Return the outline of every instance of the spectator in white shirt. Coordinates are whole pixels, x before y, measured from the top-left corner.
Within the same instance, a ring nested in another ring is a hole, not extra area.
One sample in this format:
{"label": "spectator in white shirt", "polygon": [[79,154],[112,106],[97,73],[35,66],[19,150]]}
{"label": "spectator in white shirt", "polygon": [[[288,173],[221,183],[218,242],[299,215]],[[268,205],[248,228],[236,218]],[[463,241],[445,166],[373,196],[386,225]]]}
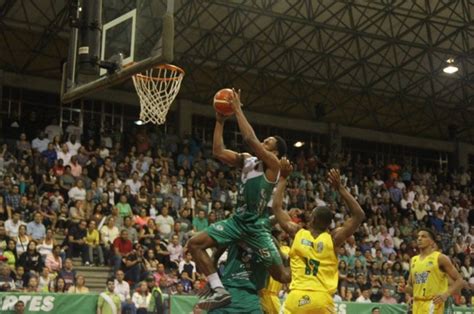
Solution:
{"label": "spectator in white shirt", "polygon": [[144,314],[148,313],[147,311],[149,303],[151,298],[151,294],[148,290],[148,284],[144,281],[139,283],[139,287],[136,292],[133,293],[132,300],[137,310],[136,314]]}
{"label": "spectator in white shirt", "polygon": [[82,134],[82,128],[76,124],[79,124],[74,121],[69,125],[68,125],[66,129],[66,133],[70,136],[74,135],[77,137],[75,138],[80,138]]}
{"label": "spectator in white shirt", "polygon": [[371,303],[370,294],[369,290],[367,289],[366,289],[362,291],[362,293],[356,300],[357,303]]}
{"label": "spectator in white shirt", "polygon": [[113,217],[109,217],[107,221],[107,224],[103,226],[100,230],[101,240],[102,244],[107,248],[111,246],[116,238],[120,235],[120,231],[119,230],[115,224],[115,220]]}
{"label": "spectator in white shirt", "polygon": [[115,284],[114,293],[118,295],[121,301],[122,309],[124,313],[128,313],[127,309],[129,309],[131,313],[135,313],[135,307],[130,296],[130,287],[128,282],[124,280],[124,273],[121,269],[116,272],[116,278],[114,281]]}
{"label": "spectator in white shirt", "polygon": [[470,279],[474,274],[474,269],[471,265],[471,258],[469,255],[464,258],[463,266],[462,264],[461,269],[461,275],[462,275],[464,280],[469,281]]}
{"label": "spectator in white shirt", "polygon": [[18,230],[21,225],[26,225],[26,223],[20,220],[20,213],[18,212],[14,212],[11,219],[8,219],[5,223],[5,225],[6,235],[10,237],[10,238],[14,238],[18,237]]}
{"label": "spectator in white shirt", "polygon": [[50,143],[49,139],[45,138],[45,135],[43,131],[41,131],[38,136],[37,138],[33,139],[32,144],[32,149],[34,149],[41,153],[47,149],[48,147],[49,141]]}
{"label": "spectator in white shirt", "polygon": [[77,140],[76,135],[72,134],[70,137],[69,141],[67,142],[66,143],[67,146],[72,155],[73,156],[77,155],[78,152],[80,147],[81,147],[81,143],[77,142]]}
{"label": "spectator in white shirt", "polygon": [[59,153],[58,151],[57,158],[58,160],[61,159],[63,160],[63,165],[65,166],[69,165],[72,156],[73,156],[69,151],[67,144],[63,144]]}
{"label": "spectator in white shirt", "polygon": [[462,187],[464,187],[468,185],[471,181],[471,177],[468,172],[464,171],[466,170],[461,169],[462,173],[459,177],[459,182]]}
{"label": "spectator in white shirt", "polygon": [[68,195],[70,200],[71,200],[74,202],[80,200],[80,201],[84,201],[86,197],[86,191],[84,187],[84,184],[82,180],[77,180],[76,185],[77,186],[75,186],[69,190]]}
{"label": "spectator in white shirt", "polygon": [[101,143],[101,145],[99,149],[99,156],[103,159],[107,158],[108,156],[109,158],[110,152],[109,150],[106,146],[105,148],[105,144],[103,140]]}
{"label": "spectator in white shirt", "polygon": [[63,132],[62,128],[58,125],[57,120],[58,119],[53,119],[50,125],[48,125],[45,129],[45,133],[47,134],[49,141],[53,141],[54,137],[58,136],[59,138],[62,136]]}
{"label": "spectator in white shirt", "polygon": [[164,206],[161,211],[161,214],[156,217],[156,225],[158,226],[160,234],[162,238],[169,239],[170,236],[172,232],[174,225],[174,219],[168,214],[169,210],[167,206]]}
{"label": "spectator in white shirt", "polygon": [[179,238],[177,235],[173,235],[171,239],[171,243],[167,245],[167,249],[170,254],[170,261],[176,263],[177,266],[179,266],[179,263],[183,256],[183,248],[179,242]]}
{"label": "spectator in white shirt", "polygon": [[132,175],[132,179],[127,179],[125,183],[125,185],[129,186],[131,190],[131,194],[135,196],[136,195],[137,195],[141,186],[141,182],[139,180],[139,176],[138,172],[134,171]]}

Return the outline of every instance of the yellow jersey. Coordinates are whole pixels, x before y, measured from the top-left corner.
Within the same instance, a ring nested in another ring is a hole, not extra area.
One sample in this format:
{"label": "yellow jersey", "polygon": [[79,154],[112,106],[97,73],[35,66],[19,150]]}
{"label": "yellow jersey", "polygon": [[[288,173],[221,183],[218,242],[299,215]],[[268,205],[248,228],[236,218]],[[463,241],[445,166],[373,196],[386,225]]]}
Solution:
{"label": "yellow jersey", "polygon": [[302,228],[295,236],[294,241],[289,252],[292,277],[292,281],[290,285],[290,290],[305,290],[326,292],[332,294],[336,291],[338,283],[338,261],[334,249],[332,237],[328,232],[324,232],[314,238],[310,231]]}
{"label": "yellow jersey", "polygon": [[411,260],[411,272],[413,288],[413,295],[415,300],[431,300],[434,296],[447,291],[448,289],[448,279],[445,273],[440,270],[438,262],[438,258],[441,253],[436,250],[421,260],[420,255],[414,256]]}
{"label": "yellow jersey", "polygon": [[[265,287],[266,292],[270,292],[276,294],[277,294],[282,290],[282,286],[284,286],[279,282],[275,280],[270,276],[269,275],[269,279],[266,288]],[[282,246],[281,245],[280,250],[284,255],[289,255],[290,247],[286,246]]]}

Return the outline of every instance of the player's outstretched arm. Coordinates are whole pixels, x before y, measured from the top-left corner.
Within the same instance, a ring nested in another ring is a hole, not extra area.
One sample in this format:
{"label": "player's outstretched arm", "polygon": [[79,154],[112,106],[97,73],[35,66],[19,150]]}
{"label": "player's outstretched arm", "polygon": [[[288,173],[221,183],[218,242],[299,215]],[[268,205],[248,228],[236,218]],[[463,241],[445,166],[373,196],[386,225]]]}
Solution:
{"label": "player's outstretched arm", "polygon": [[286,158],[282,158],[280,162],[281,171],[280,173],[281,175],[277,185],[276,190],[274,194],[273,202],[272,206],[273,212],[277,221],[283,230],[290,235],[290,237],[294,238],[295,234],[299,231],[300,227],[299,225],[291,221],[291,219],[287,212],[283,210],[283,201],[285,193],[287,182],[287,178],[291,173],[293,169],[290,163]]}
{"label": "player's outstretched arm", "polygon": [[461,276],[447,256],[443,254],[439,254],[438,263],[441,270],[445,272],[452,280],[452,284],[448,288],[447,292],[436,296],[432,299],[434,304],[444,303],[449,297],[455,293],[459,293],[461,289],[465,286],[465,283]]}
{"label": "player's outstretched arm", "polygon": [[365,214],[363,210],[357,201],[341,183],[341,179],[340,175],[339,170],[335,169],[331,169],[328,174],[328,179],[331,184],[339,193],[346,204],[350,210],[350,218],[344,223],[342,227],[335,230],[333,234],[333,240],[336,247],[340,246],[345,242],[347,238],[353,235],[365,218]]}
{"label": "player's outstretched arm", "polygon": [[271,170],[271,175],[267,178],[274,182],[277,178],[280,167],[278,158],[272,153],[264,148],[262,143],[257,138],[253,129],[246,118],[242,110],[242,105],[240,99],[240,89],[237,93],[234,88],[233,91],[234,95],[231,100],[232,106],[237,119],[238,125],[244,141],[248,144],[253,153],[261,160],[263,161],[269,170]]}
{"label": "player's outstretched arm", "polygon": [[213,142],[213,156],[223,162],[231,166],[238,167],[242,167],[245,158],[249,156],[248,154],[240,154],[234,151],[225,148],[223,140],[223,130],[226,117],[220,113],[216,113],[216,123],[214,131]]}

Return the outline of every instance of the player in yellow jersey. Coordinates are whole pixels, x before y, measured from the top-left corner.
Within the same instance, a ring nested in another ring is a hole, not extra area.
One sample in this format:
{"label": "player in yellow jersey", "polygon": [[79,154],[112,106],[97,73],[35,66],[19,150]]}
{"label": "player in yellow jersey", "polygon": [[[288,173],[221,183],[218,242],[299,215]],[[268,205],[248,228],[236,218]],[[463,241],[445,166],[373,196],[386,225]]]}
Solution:
{"label": "player in yellow jersey", "polygon": [[[410,264],[410,273],[406,289],[406,293],[413,294],[413,314],[440,314],[444,313],[444,304],[448,297],[462,288],[466,284],[447,256],[436,250],[435,235],[432,230],[425,228],[421,228],[418,232],[417,243],[420,254],[412,257]],[[452,281],[452,285],[448,287],[448,275]]]}
{"label": "player in yellow jersey", "polygon": [[336,251],[357,229],[365,218],[364,212],[356,200],[342,184],[339,171],[335,169],[331,169],[328,174],[328,179],[334,189],[338,191],[350,210],[351,216],[342,226],[332,231],[328,231],[333,218],[333,212],[327,207],[316,207],[312,213],[311,220],[308,224],[308,229],[303,229],[297,224],[292,222],[287,212],[283,210],[282,206],[286,184],[286,178],[293,170],[287,159],[281,159],[281,177],[277,185],[273,201],[273,212],[279,224],[294,240],[289,254],[292,278],[289,294],[283,306],[283,312],[295,314],[303,313],[319,314],[334,313],[333,295],[337,288],[338,282],[338,261]]}
{"label": "player in yellow jersey", "polygon": [[[277,314],[280,312],[281,304],[278,294],[283,288],[283,284],[275,280],[271,277],[269,277],[268,282],[265,288],[259,291],[262,308],[265,314]],[[280,244],[279,247],[281,254],[287,257],[289,255],[290,247],[285,243],[280,240]],[[275,238],[280,239],[282,232],[275,231],[279,233],[272,232]]]}

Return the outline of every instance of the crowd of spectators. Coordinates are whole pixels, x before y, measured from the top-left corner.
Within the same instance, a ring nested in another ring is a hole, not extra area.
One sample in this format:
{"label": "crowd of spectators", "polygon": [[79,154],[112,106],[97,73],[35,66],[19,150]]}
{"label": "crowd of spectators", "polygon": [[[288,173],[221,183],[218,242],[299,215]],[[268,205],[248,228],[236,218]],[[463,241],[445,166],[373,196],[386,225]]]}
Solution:
{"label": "crowd of spectators", "polygon": [[[126,139],[104,133],[93,139],[82,133],[82,128],[73,125],[64,130],[54,121],[31,138],[22,132],[16,140],[6,140],[0,149],[0,284],[2,290],[47,291],[81,293],[88,291],[83,277],[76,276],[71,258],[80,257],[84,266],[109,265],[116,277],[115,288],[124,306],[132,304],[133,290],[145,292],[145,283],[152,282],[168,294],[193,294],[207,284],[186,249],[186,241],[195,233],[232,214],[237,202],[237,188],[238,170],[229,168],[212,158],[210,143],[189,135],[180,138],[172,132],[161,134],[144,127],[131,130]],[[416,254],[416,229],[426,226],[436,231],[439,248],[451,258],[465,280],[474,283],[474,271],[472,260],[474,253],[473,175],[463,168],[458,171],[418,168],[407,160],[400,164],[394,161],[377,163],[348,155],[328,155],[322,150],[318,155],[300,150],[294,154],[295,171],[290,178],[286,199],[287,209],[298,208],[291,212],[293,221],[304,224],[314,206],[326,205],[333,209],[335,216],[333,227],[340,225],[347,218],[348,210],[326,181],[328,166],[338,166],[343,174],[344,183],[365,210],[367,218],[356,234],[338,251],[340,280],[336,300],[360,302],[404,303],[410,300],[404,293],[411,257]],[[454,299],[458,305],[471,304],[471,297],[465,292]],[[63,243],[56,243],[55,234],[65,235]],[[137,295],[135,300],[143,306],[143,298]],[[283,234],[281,242],[290,244]]]}

